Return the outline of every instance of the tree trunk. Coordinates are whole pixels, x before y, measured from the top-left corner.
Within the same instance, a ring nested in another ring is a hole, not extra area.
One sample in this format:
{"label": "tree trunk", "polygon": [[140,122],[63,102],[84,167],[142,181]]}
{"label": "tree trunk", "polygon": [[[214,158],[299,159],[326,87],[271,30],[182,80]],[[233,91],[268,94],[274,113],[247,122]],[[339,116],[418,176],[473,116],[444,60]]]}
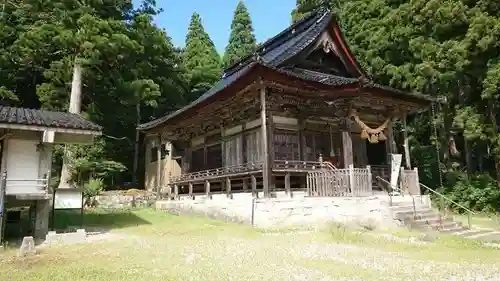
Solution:
{"label": "tree trunk", "polygon": [[[81,110],[81,101],[82,95],[81,91],[82,79],[82,68],[80,64],[75,61],[73,71],[72,83],[71,88],[70,103],[68,111],[71,113],[80,114]],[[72,156],[71,150],[69,145],[65,145],[64,151],[63,162],[60,180],[58,188],[66,188],[75,187],[75,183],[71,181],[71,166]]]}
{"label": "tree trunk", "polygon": [[[134,147],[134,152],[133,173],[133,180],[132,180],[134,184],[137,184],[138,163],[139,159],[139,150],[140,134],[138,130],[136,130],[135,140]],[[136,105],[136,127],[140,124],[141,120],[141,115],[140,100]],[[160,160],[159,158],[158,161]]]}
{"label": "tree trunk", "polygon": [[[494,101],[490,99],[488,103],[488,107],[490,122],[492,123],[494,135],[491,137],[496,138],[498,133],[498,127],[496,118],[496,114],[495,110]],[[493,152],[494,162],[495,160],[496,177],[498,186],[500,187],[500,156],[497,154],[496,149]]]}

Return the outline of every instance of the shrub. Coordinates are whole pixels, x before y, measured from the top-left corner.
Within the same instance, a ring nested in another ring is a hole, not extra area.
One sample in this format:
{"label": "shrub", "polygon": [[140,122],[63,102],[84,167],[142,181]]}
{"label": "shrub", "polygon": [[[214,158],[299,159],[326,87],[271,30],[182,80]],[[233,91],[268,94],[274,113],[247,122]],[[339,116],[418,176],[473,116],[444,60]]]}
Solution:
{"label": "shrub", "polygon": [[[475,211],[484,212],[495,212],[500,206],[500,188],[498,188],[497,183],[493,178],[485,174],[483,175],[477,175],[469,178],[463,177],[459,178],[452,187],[453,188],[445,190],[445,195],[450,199],[458,203]],[[464,212],[460,208],[448,202],[447,201],[446,207],[458,212]]]}
{"label": "shrub", "polygon": [[103,180],[98,178],[99,179],[90,179],[84,186],[84,196],[86,199],[86,205],[91,206],[95,206],[95,201],[94,197],[99,195],[103,192],[104,188]]}

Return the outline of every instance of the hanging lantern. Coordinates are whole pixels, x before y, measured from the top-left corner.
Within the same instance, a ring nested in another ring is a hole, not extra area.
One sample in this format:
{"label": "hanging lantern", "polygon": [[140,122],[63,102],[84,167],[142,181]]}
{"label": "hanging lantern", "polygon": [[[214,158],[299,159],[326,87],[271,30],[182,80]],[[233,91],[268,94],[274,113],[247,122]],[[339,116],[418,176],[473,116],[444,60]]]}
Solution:
{"label": "hanging lantern", "polygon": [[369,139],[369,135],[366,130],[362,130],[361,135],[360,135],[362,139]]}

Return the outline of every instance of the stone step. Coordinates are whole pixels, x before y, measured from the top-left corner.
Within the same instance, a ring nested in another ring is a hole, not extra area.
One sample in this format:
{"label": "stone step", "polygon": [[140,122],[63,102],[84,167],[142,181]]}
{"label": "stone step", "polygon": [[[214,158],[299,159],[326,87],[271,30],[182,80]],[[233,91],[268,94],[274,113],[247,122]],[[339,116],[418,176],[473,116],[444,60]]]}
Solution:
{"label": "stone step", "polygon": [[441,228],[434,229],[442,233],[453,234],[458,232],[462,232],[465,230],[467,230],[467,228],[459,224],[455,225],[450,225],[444,226]]}
{"label": "stone step", "polygon": [[478,240],[484,242],[500,242],[500,233],[498,232],[493,232],[493,231],[489,233],[484,233],[484,234],[480,236],[476,236],[468,237],[466,238],[469,239]]}
{"label": "stone step", "polygon": [[417,209],[414,213],[413,209],[409,209],[411,210],[403,210],[395,212],[394,213],[394,217],[401,219],[413,219],[414,217],[419,218],[425,218],[439,216],[439,213],[431,209],[425,209],[419,210]]}
{"label": "stone step", "polygon": [[441,217],[441,219],[445,219],[447,217],[441,216],[436,212],[432,210],[428,210],[430,211],[420,212],[416,212],[416,214],[412,213],[414,212],[400,213],[396,214],[397,218],[403,220],[407,221],[408,220],[430,220],[435,219],[439,220]]}
{"label": "stone step", "polygon": [[440,219],[439,217],[435,216],[428,218],[419,218],[415,220],[410,221],[408,222],[415,226],[419,226],[432,225],[430,226],[436,225],[453,223],[457,224],[450,218],[444,218]]}
{"label": "stone step", "polygon": [[466,229],[469,230],[461,233],[456,233],[456,235],[466,238],[473,236],[472,237],[479,234],[491,233],[492,231],[488,229]]}
{"label": "stone step", "polygon": [[[394,212],[407,212],[415,210],[411,204],[410,205],[406,205],[387,207],[390,209]],[[417,212],[420,211],[433,210],[433,209],[427,206],[423,205],[417,205],[416,204],[415,209]]]}

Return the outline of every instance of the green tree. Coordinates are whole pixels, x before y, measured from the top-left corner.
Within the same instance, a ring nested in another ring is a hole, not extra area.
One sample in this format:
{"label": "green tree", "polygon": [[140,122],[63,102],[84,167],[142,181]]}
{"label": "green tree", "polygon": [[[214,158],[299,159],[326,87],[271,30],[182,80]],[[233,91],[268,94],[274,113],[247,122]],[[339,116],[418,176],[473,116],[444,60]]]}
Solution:
{"label": "green tree", "polygon": [[256,41],[251,19],[247,9],[241,0],[234,11],[234,15],[231,26],[231,33],[229,38],[229,42],[226,48],[223,59],[223,64],[225,68],[229,67],[244,57],[254,52],[256,48]]}
{"label": "green tree", "polygon": [[[15,94],[18,98],[20,106],[45,108],[57,110],[67,110],[75,65],[81,65],[81,114],[103,126],[105,137],[93,146],[101,146],[100,163],[123,163],[127,169],[124,175],[113,177],[118,180],[130,180],[132,176],[137,123],[149,121],[185,104],[187,84],[184,79],[182,60],[163,30],[153,25],[152,16],[160,12],[154,5],[155,0],[145,0],[135,11],[130,0],[95,1],[54,1],[17,0],[6,2],[4,15],[0,19],[0,83],[3,96]],[[77,148],[72,148],[75,163],[81,163],[82,157]],[[55,167],[60,167],[61,153],[57,153]],[[139,161],[139,171],[144,163]]]}
{"label": "green tree", "polygon": [[183,52],[184,62],[184,66],[186,67],[189,84],[190,94],[189,99],[193,100],[213,86],[213,84],[219,80],[221,75],[221,61],[214,44],[207,33],[204,29],[199,14],[195,13],[191,16],[191,21],[186,38],[186,46]]}

